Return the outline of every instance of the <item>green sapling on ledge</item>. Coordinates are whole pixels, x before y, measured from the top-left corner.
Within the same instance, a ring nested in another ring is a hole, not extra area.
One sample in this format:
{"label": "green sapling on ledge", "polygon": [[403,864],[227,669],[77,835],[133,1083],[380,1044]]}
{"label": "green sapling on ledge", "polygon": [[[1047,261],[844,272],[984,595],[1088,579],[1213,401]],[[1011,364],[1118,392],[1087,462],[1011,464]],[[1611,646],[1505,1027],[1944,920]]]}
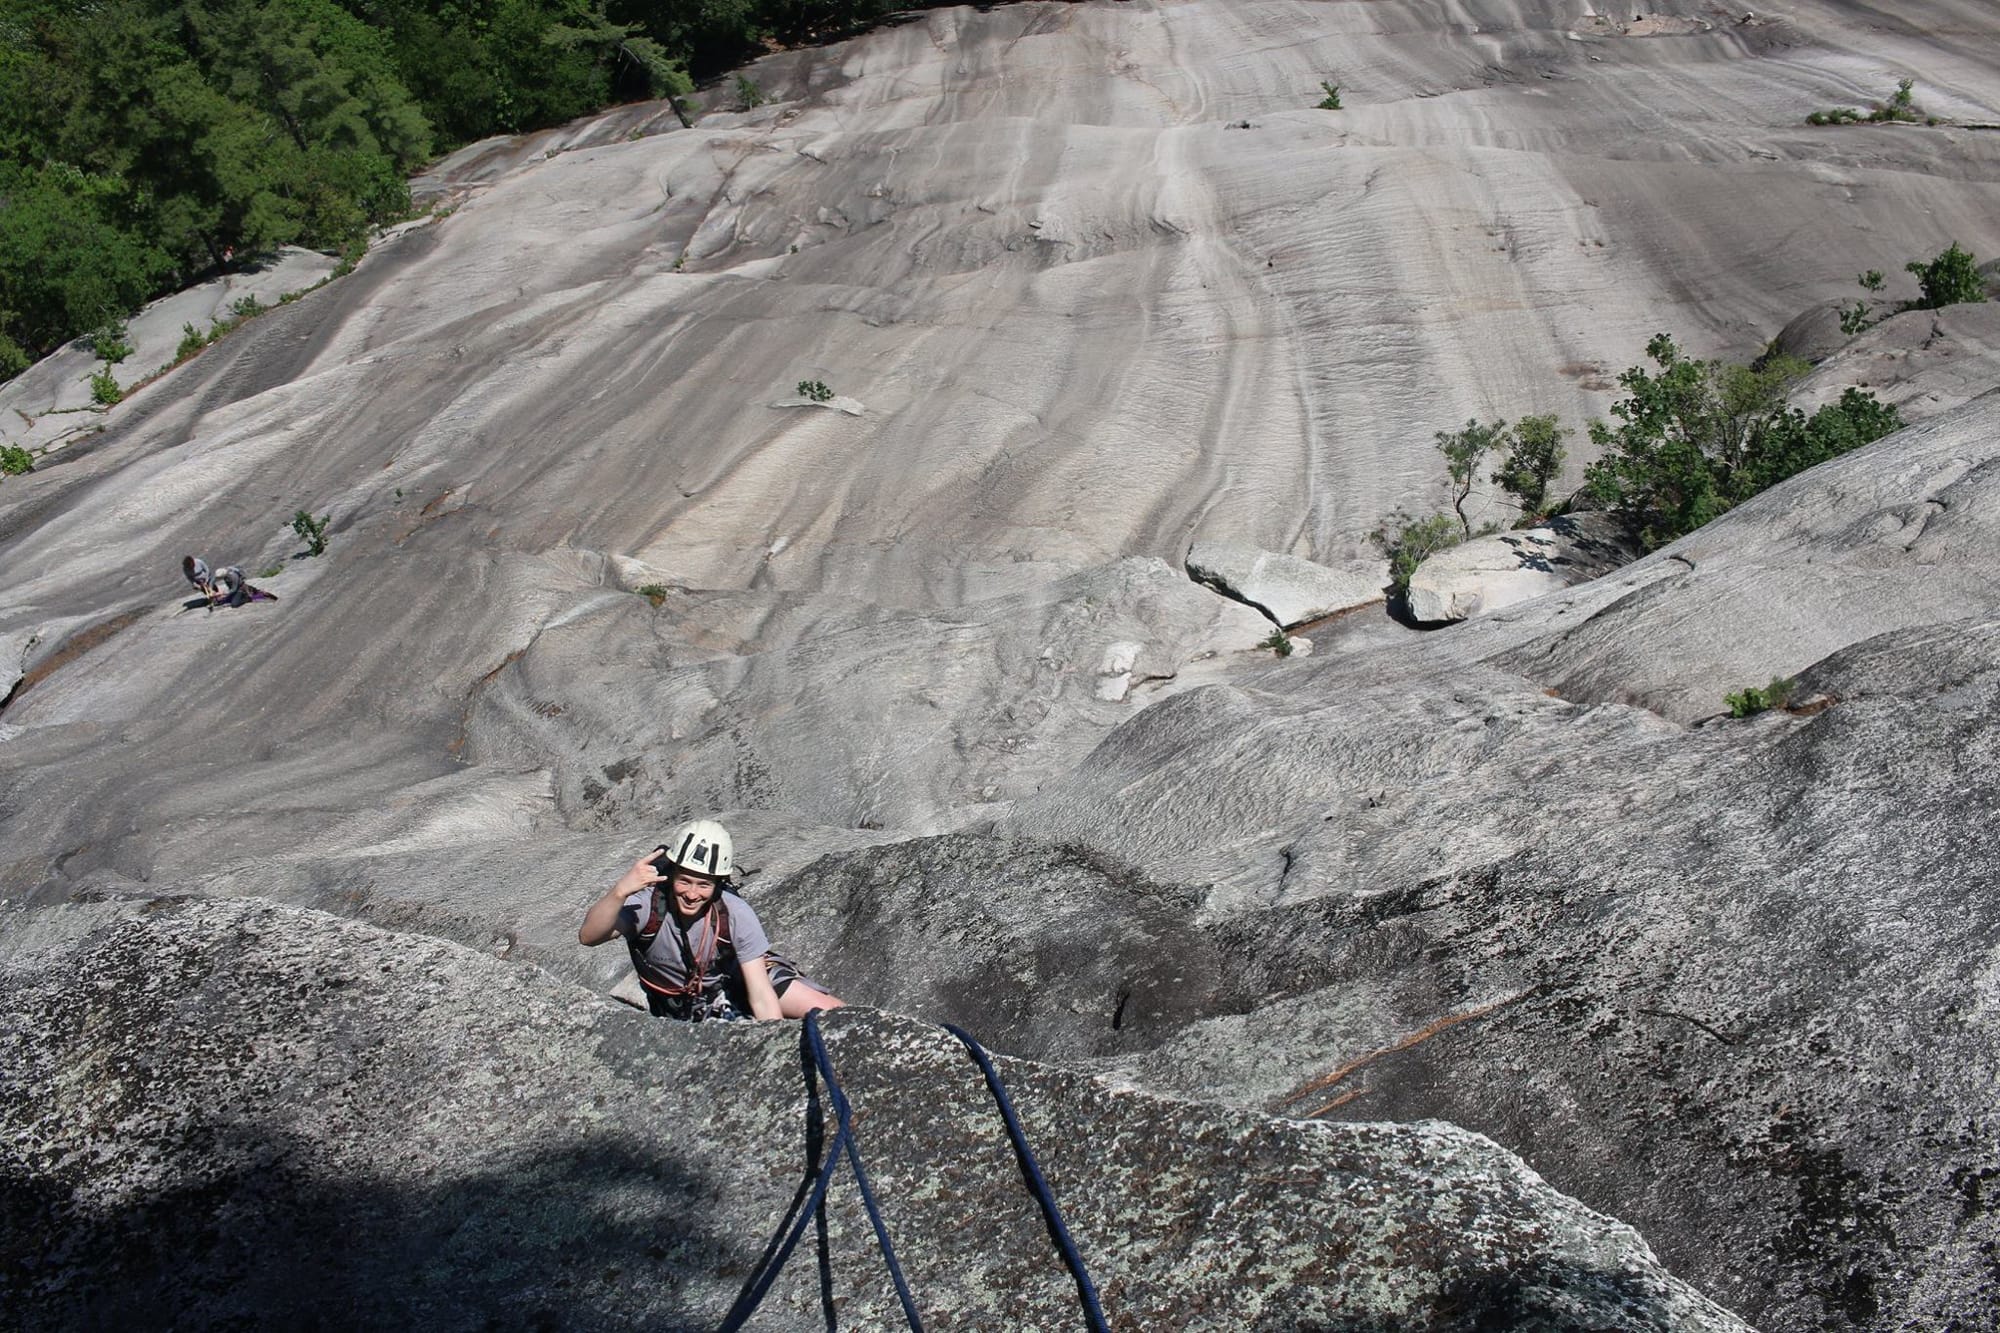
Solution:
{"label": "green sapling on ledge", "polygon": [[318,556],[326,550],[326,531],[331,515],[321,515],[316,519],[304,508],[297,510],[292,521],[292,529],[307,545],[306,556]]}

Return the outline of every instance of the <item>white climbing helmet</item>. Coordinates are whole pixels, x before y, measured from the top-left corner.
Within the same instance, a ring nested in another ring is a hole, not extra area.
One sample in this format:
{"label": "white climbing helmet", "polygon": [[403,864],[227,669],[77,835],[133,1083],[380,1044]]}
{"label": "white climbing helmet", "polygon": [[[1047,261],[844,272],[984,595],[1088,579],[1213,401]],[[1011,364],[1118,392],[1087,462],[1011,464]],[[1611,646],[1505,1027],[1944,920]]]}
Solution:
{"label": "white climbing helmet", "polygon": [[721,824],[713,820],[701,819],[685,824],[675,831],[666,845],[665,859],[681,869],[716,879],[728,879],[733,867],[733,845],[730,835]]}

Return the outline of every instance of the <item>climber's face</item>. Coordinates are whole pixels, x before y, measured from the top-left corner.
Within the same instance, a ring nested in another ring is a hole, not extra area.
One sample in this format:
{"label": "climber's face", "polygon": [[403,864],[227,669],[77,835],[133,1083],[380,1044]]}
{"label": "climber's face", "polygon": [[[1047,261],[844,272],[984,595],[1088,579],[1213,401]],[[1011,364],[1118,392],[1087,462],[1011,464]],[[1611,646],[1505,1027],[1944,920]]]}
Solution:
{"label": "climber's face", "polygon": [[672,900],[677,914],[683,917],[694,917],[707,907],[717,891],[717,880],[676,867],[673,873],[670,886]]}

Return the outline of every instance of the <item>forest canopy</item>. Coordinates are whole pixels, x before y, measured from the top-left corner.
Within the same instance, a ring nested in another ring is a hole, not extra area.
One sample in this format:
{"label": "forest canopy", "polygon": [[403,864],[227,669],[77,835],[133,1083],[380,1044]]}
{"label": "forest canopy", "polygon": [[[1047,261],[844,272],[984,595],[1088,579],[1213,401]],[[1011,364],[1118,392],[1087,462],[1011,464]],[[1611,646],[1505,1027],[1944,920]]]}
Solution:
{"label": "forest canopy", "polygon": [[358,248],[369,229],[409,212],[408,174],[436,154],[481,137],[554,125],[621,100],[676,94],[776,43],[847,33],[880,19],[893,8],[882,0],[0,0],[0,380],[69,339],[117,322],[142,303],[239,258],[294,243],[332,251]]}

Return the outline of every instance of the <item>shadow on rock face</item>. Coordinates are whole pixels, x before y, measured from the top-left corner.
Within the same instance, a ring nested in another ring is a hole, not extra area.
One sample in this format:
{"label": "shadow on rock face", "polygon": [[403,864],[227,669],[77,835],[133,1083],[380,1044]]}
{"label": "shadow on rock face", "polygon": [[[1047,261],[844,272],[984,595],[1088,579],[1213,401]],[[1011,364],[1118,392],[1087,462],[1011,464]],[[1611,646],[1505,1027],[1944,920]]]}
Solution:
{"label": "shadow on rock face", "polygon": [[1198,1018],[1249,1011],[1261,994],[1237,982],[1208,932],[1194,923],[1200,895],[1186,887],[1163,885],[1082,848],[968,835],[945,836],[824,857],[758,899],[811,973],[845,999],[963,1025],[999,1049],[1033,1057],[1077,1058],[1146,1049]]}
{"label": "shadow on rock face", "polygon": [[[750,1182],[697,1123],[650,1100],[655,1082],[628,1083],[610,1067],[658,1061],[657,1037],[524,970],[476,960],[469,971],[448,946],[364,930],[337,938],[332,918],[213,908],[186,898],[74,904],[18,924],[7,954],[53,943],[66,950],[44,976],[0,960],[0,1302],[5,1327],[672,1327],[691,1314],[704,1327],[726,1306],[764,1239],[731,1226],[724,1207],[748,1195],[790,1189],[782,1174]],[[517,1007],[532,1017],[518,1030],[495,1025],[495,1013]]]}
{"label": "shadow on rock face", "polygon": [[679,1286],[676,1270],[747,1269],[760,1238],[717,1236],[687,1202],[717,1188],[708,1175],[600,1141],[439,1181],[412,1159],[409,1180],[361,1169],[345,1180],[305,1165],[314,1151],[272,1124],[236,1125],[219,1119],[190,1128],[189,1153],[159,1188],[108,1201],[62,1187],[56,1175],[0,1169],[0,1301],[22,1327],[81,1329],[131,1327],[623,1328],[706,1328],[707,1321],[658,1323],[661,1289]]}

